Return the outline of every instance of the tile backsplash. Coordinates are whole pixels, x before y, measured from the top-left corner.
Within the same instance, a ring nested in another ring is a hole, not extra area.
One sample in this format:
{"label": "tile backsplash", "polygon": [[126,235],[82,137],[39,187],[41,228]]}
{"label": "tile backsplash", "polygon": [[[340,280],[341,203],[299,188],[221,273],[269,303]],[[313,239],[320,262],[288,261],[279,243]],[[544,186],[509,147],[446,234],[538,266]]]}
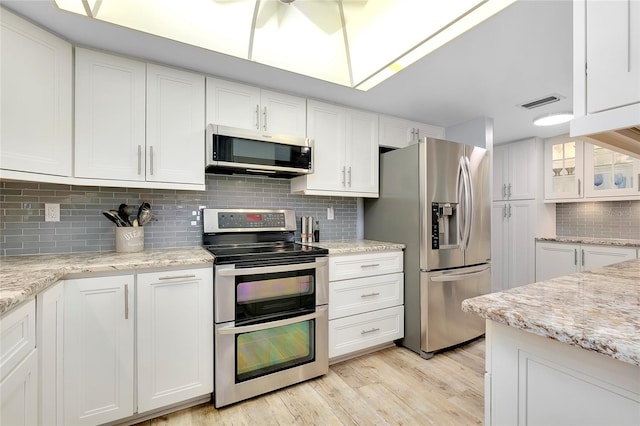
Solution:
{"label": "tile backsplash", "polygon": [[634,239],[640,239],[640,201],[615,201],[610,202],[576,203],[556,203],[556,236],[599,238]]}
{"label": "tile backsplash", "polygon": [[[115,226],[102,215],[102,210],[117,209],[121,203],[139,206],[142,201],[150,202],[156,220],[145,226],[145,248],[164,248],[202,245],[202,221],[198,211],[202,205],[208,208],[283,208],[295,210],[298,222],[297,239],[300,239],[300,216],[312,216],[319,221],[320,240],[356,239],[357,225],[357,198],[347,197],[306,196],[290,194],[290,181],[285,179],[234,176],[206,175],[206,191],[151,190],[128,188],[75,186],[26,182],[8,181],[0,182],[0,256],[34,254],[113,251],[115,247]],[[44,222],[44,207],[45,203],[60,203],[60,222]],[[334,220],[327,220],[327,207],[334,207]]]}

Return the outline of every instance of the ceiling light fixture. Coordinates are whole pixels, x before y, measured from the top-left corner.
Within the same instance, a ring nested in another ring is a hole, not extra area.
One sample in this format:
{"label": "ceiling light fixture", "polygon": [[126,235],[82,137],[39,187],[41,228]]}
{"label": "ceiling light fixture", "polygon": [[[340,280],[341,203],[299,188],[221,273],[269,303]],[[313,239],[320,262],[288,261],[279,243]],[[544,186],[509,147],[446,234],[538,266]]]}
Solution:
{"label": "ceiling light fixture", "polygon": [[533,124],[537,126],[548,126],[560,124],[565,123],[573,119],[573,114],[569,112],[562,112],[558,113],[554,113],[539,117],[534,120]]}
{"label": "ceiling light fixture", "polygon": [[180,0],[52,0],[60,9],[146,33],[342,85],[366,91],[514,3],[517,0],[389,0]]}

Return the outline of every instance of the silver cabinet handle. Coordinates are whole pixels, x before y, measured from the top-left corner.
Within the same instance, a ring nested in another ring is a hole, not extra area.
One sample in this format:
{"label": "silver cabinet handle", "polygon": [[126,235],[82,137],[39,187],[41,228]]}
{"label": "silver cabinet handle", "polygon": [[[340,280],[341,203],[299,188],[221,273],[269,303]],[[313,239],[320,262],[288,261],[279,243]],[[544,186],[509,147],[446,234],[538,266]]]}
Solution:
{"label": "silver cabinet handle", "polygon": [[351,187],[352,177],[352,170],[351,165],[348,170],[348,174],[349,178],[348,179],[348,183],[349,187]]}
{"label": "silver cabinet handle", "polygon": [[417,138],[415,134],[415,128],[411,128],[411,142],[413,142],[417,140]]}
{"label": "silver cabinet handle", "polygon": [[374,264],[365,264],[360,266],[361,268],[365,268],[376,267],[380,266],[379,262]]}
{"label": "silver cabinet handle", "polygon": [[138,145],[138,175],[141,175],[142,171],[142,146],[140,145]]}
{"label": "silver cabinet handle", "polygon": [[346,167],[343,167],[342,172],[342,186],[346,186]]}
{"label": "silver cabinet handle", "polygon": [[585,264],[585,254],[584,249],[581,249],[581,265],[584,266]]}
{"label": "silver cabinet handle", "polygon": [[129,301],[128,284],[125,284],[124,289],[124,293],[125,313],[125,320],[127,320],[129,316]]}
{"label": "silver cabinet handle", "polygon": [[507,215],[507,208],[506,204],[504,205],[503,206],[503,219],[506,219]]}
{"label": "silver cabinet handle", "polygon": [[264,121],[263,124],[263,128],[266,132],[267,128],[267,108],[266,105],[263,109],[263,117]]}
{"label": "silver cabinet handle", "polygon": [[420,140],[420,136],[419,129],[418,127],[415,131],[416,133],[416,141],[419,141]]}
{"label": "silver cabinet handle", "polygon": [[218,328],[217,332],[221,334],[239,334],[275,328],[306,321],[315,319],[323,315],[323,309],[319,308],[317,312],[305,315],[274,321],[246,326],[235,327],[232,322],[232,325]]}
{"label": "silver cabinet handle", "polygon": [[150,171],[150,175],[153,175],[153,146],[150,146],[150,165],[149,169]]}
{"label": "silver cabinet handle", "polygon": [[158,280],[166,280],[185,279],[195,279],[197,275],[193,274],[189,274],[191,275],[187,275],[169,276],[159,277]]}
{"label": "silver cabinet handle", "polygon": [[511,186],[512,186],[510,182],[508,185],[508,196],[509,200],[512,194],[511,191]]}
{"label": "silver cabinet handle", "polygon": [[579,179],[577,179],[578,189],[578,196],[582,195],[581,194],[581,180]]}
{"label": "silver cabinet handle", "polygon": [[373,292],[371,293],[367,294],[363,294],[362,293],[361,298],[366,298],[371,297],[378,296],[381,294],[378,292]]}
{"label": "silver cabinet handle", "polygon": [[512,215],[511,210],[511,204],[509,204],[508,207],[508,217],[509,219]]}
{"label": "silver cabinet handle", "polygon": [[507,198],[506,191],[506,184],[503,184],[502,191],[503,197],[501,198],[505,199]]}
{"label": "silver cabinet handle", "polygon": [[574,249],[574,265],[578,266],[577,265],[577,249]]}
{"label": "silver cabinet handle", "polygon": [[380,331],[380,328],[375,328],[375,327],[368,330],[365,330],[361,331],[361,335],[363,335],[378,331]]}
{"label": "silver cabinet handle", "polygon": [[257,103],[255,112],[256,116],[256,129],[260,130],[259,123],[259,106]]}

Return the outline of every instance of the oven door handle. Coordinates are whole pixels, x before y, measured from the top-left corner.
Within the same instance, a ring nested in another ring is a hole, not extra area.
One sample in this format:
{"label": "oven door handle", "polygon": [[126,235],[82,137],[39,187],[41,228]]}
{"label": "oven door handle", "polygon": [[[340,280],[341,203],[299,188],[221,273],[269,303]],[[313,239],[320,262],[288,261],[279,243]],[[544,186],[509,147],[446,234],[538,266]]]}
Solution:
{"label": "oven door handle", "polygon": [[221,269],[217,271],[217,274],[221,276],[234,276],[255,274],[274,273],[313,269],[326,266],[327,262],[325,258],[324,260],[308,263],[285,265],[279,265],[275,266],[261,267],[238,269]]}
{"label": "oven door handle", "polygon": [[300,316],[274,321],[247,326],[236,327],[232,325],[220,327],[216,330],[219,334],[238,334],[259,331],[284,326],[315,319],[324,314],[325,307],[319,307],[316,312]]}

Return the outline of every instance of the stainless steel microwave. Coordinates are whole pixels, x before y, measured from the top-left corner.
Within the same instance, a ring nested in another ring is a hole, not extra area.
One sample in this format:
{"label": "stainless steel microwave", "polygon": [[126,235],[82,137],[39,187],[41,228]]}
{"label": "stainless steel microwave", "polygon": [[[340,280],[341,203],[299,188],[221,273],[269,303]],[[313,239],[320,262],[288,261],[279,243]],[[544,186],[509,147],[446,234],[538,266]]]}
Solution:
{"label": "stainless steel microwave", "polygon": [[206,173],[230,174],[235,173],[264,175],[274,177],[292,177],[313,173],[313,148],[312,143],[308,138],[276,134],[209,124],[206,133]]}

